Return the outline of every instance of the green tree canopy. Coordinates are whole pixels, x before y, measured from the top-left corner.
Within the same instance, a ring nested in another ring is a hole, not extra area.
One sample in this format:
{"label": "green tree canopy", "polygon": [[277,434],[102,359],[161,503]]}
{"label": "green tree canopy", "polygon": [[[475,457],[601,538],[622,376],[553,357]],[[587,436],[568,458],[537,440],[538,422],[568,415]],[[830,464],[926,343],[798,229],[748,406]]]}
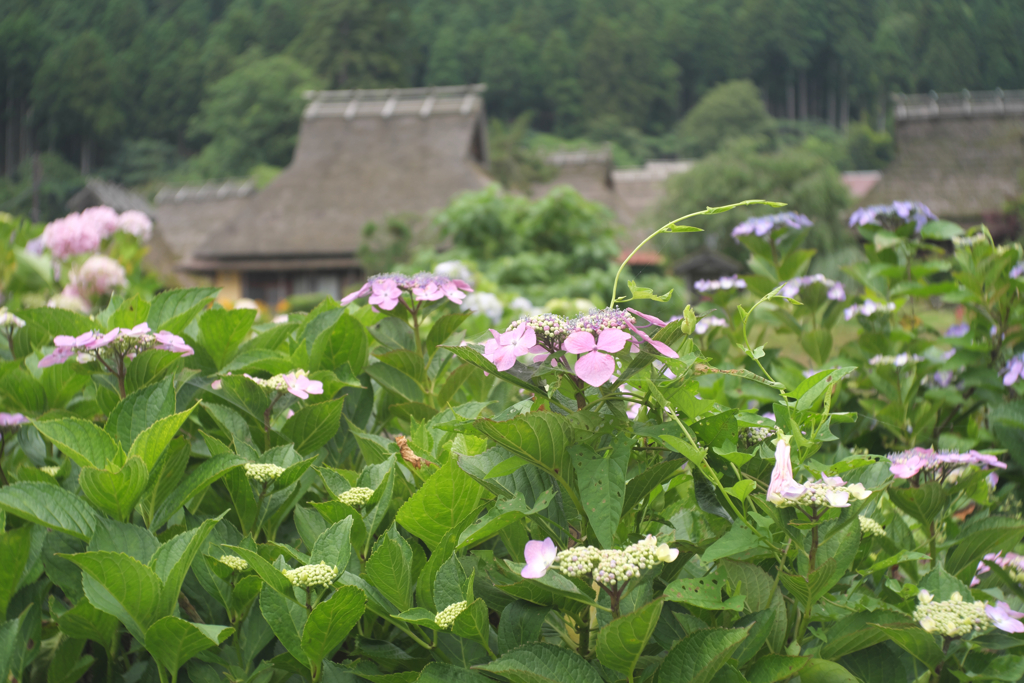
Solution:
{"label": "green tree canopy", "polygon": [[767,131],[771,120],[755,84],[747,79],[726,82],[710,90],[688,113],[679,124],[680,151],[685,156],[702,156],[719,148],[722,143],[734,137],[756,135]]}

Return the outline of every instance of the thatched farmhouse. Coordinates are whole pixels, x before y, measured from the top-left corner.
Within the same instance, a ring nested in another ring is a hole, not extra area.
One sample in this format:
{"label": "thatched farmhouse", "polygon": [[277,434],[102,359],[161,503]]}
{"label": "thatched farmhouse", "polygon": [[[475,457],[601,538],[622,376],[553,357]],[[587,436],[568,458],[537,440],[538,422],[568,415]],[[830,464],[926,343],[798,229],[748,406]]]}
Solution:
{"label": "thatched farmhouse", "polygon": [[987,92],[965,92],[953,94],[893,95],[897,157],[861,204],[877,204],[906,199],[922,201],[941,217],[967,224],[985,221],[995,232],[1010,233],[1016,228],[1011,217],[1005,214],[1006,203],[1021,195],[1024,170],[1024,91],[997,91]]}
{"label": "thatched farmhouse", "polygon": [[356,258],[365,224],[394,215],[420,215],[446,205],[459,192],[484,188],[490,181],[483,170],[487,162],[486,124],[482,85],[423,88],[310,92],[291,164],[264,189],[241,202],[236,212],[212,232],[180,267],[212,276],[227,298],[246,296],[272,303],[296,293],[324,292],[335,296],[364,277]]}

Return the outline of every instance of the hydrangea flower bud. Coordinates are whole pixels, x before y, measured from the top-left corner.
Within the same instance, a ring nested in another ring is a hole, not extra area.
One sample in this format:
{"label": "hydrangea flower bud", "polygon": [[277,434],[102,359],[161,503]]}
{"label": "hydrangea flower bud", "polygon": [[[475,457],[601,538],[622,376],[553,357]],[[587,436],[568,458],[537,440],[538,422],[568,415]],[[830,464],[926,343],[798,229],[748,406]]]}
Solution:
{"label": "hydrangea flower bud", "polygon": [[601,550],[591,546],[578,546],[558,553],[556,560],[560,572],[564,575],[571,578],[581,578],[589,575],[600,562]]}
{"label": "hydrangea flower bud", "polygon": [[445,629],[451,628],[458,616],[465,610],[468,605],[467,601],[463,600],[450,605],[436,615],[435,622],[440,628]]}
{"label": "hydrangea flower bud", "polygon": [[366,504],[374,494],[374,490],[366,487],[354,487],[338,495],[339,501],[352,507],[360,507]]}
{"label": "hydrangea flower bud", "polygon": [[738,439],[740,448],[752,448],[763,441],[775,435],[775,432],[771,429],[760,427],[749,427],[741,430]]}
{"label": "hydrangea flower bud", "polygon": [[25,321],[12,313],[5,307],[0,307],[0,327],[15,327],[22,328],[26,325]]}
{"label": "hydrangea flower bud", "polygon": [[887,533],[883,527],[876,521],[868,517],[862,515],[858,517],[860,526],[860,527],[864,536],[871,536],[886,537]]}
{"label": "hydrangea flower bud", "polygon": [[43,466],[38,469],[46,474],[52,477],[56,477],[59,472],[61,468],[58,466]]}
{"label": "hydrangea flower bud", "polygon": [[285,470],[285,468],[272,464],[245,463],[244,467],[246,476],[251,480],[260,483],[268,483],[277,480]]}
{"label": "hydrangea flower bud", "polygon": [[220,562],[235,571],[242,572],[247,570],[249,566],[247,561],[239,557],[232,555],[222,555],[219,559]]}
{"label": "hydrangea flower bud", "polygon": [[283,570],[283,573],[293,586],[305,589],[317,586],[329,587],[339,575],[338,567],[328,565],[322,561],[318,564],[302,566],[291,570]]}
{"label": "hydrangea flower bud", "polygon": [[975,630],[981,630],[991,626],[991,621],[986,614],[985,603],[980,601],[965,602],[959,592],[954,592],[948,601],[936,601],[928,591],[922,590],[918,596],[919,603],[912,616],[925,631],[951,637],[965,636]]}

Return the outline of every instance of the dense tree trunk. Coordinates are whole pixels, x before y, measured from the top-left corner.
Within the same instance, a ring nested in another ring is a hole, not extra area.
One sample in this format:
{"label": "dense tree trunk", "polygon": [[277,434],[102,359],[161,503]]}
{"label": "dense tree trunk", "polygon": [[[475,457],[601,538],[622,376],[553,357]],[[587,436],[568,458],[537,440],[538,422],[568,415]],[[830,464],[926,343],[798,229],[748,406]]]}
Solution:
{"label": "dense tree trunk", "polygon": [[799,118],[802,120],[808,120],[808,87],[807,70],[802,68],[799,72],[799,90],[798,94],[799,104]]}
{"label": "dense tree trunk", "polygon": [[32,108],[28,103],[23,101],[20,107],[20,148],[18,160],[19,165],[29,158],[33,152],[32,125]]}
{"label": "dense tree trunk", "polygon": [[81,141],[80,158],[80,172],[83,176],[90,173],[93,165],[93,142],[91,136],[84,136]]}
{"label": "dense tree trunk", "polygon": [[15,107],[10,95],[10,88],[8,88],[8,96],[6,110],[6,118],[4,144],[4,173],[7,178],[11,179],[14,175],[17,163],[16,120]]}
{"label": "dense tree trunk", "polygon": [[840,103],[839,107],[840,125],[840,129],[845,131],[848,127],[849,123],[850,107],[847,79],[845,72],[842,71],[840,81]]}
{"label": "dense tree trunk", "polygon": [[786,115],[788,119],[796,119],[796,96],[794,83],[791,80],[787,82],[786,89]]}
{"label": "dense tree trunk", "polygon": [[827,94],[827,122],[831,127],[836,128],[838,124],[837,119],[837,95],[834,81],[830,80],[828,85]]}

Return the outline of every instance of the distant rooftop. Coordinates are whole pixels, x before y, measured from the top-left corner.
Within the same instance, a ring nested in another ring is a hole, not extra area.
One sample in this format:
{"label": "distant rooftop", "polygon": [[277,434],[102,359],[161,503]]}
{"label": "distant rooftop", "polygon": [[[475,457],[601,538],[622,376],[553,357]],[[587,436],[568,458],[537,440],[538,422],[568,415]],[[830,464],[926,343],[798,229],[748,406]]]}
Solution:
{"label": "distant rooftop", "polygon": [[154,199],[154,203],[159,206],[165,204],[222,200],[248,196],[256,191],[255,183],[250,179],[228,179],[226,180],[212,180],[200,185],[170,185],[162,187],[157,193]]}
{"label": "distant rooftop", "polygon": [[690,159],[682,160],[649,160],[641,167],[617,169],[613,172],[615,182],[658,181],[665,181],[669,176],[690,171],[697,161]]}
{"label": "distant rooftop", "polygon": [[883,175],[881,171],[873,170],[865,170],[861,171],[846,171],[841,173],[841,181],[843,185],[847,187],[851,197],[858,200],[868,195],[871,191],[882,179]]}
{"label": "distant rooftop", "polygon": [[340,90],[306,91],[305,96],[310,102],[302,115],[306,119],[341,117],[348,119],[367,117],[387,118],[405,116],[417,116],[424,118],[439,114],[459,114],[466,115],[477,112],[482,104],[482,95],[486,90],[486,84],[364,90]]}
{"label": "distant rooftop", "polygon": [[972,91],[964,90],[958,93],[942,93],[914,94],[892,93],[891,98],[894,104],[894,114],[897,121],[996,115],[1024,115],[1024,90],[1008,91],[997,89],[993,91]]}

